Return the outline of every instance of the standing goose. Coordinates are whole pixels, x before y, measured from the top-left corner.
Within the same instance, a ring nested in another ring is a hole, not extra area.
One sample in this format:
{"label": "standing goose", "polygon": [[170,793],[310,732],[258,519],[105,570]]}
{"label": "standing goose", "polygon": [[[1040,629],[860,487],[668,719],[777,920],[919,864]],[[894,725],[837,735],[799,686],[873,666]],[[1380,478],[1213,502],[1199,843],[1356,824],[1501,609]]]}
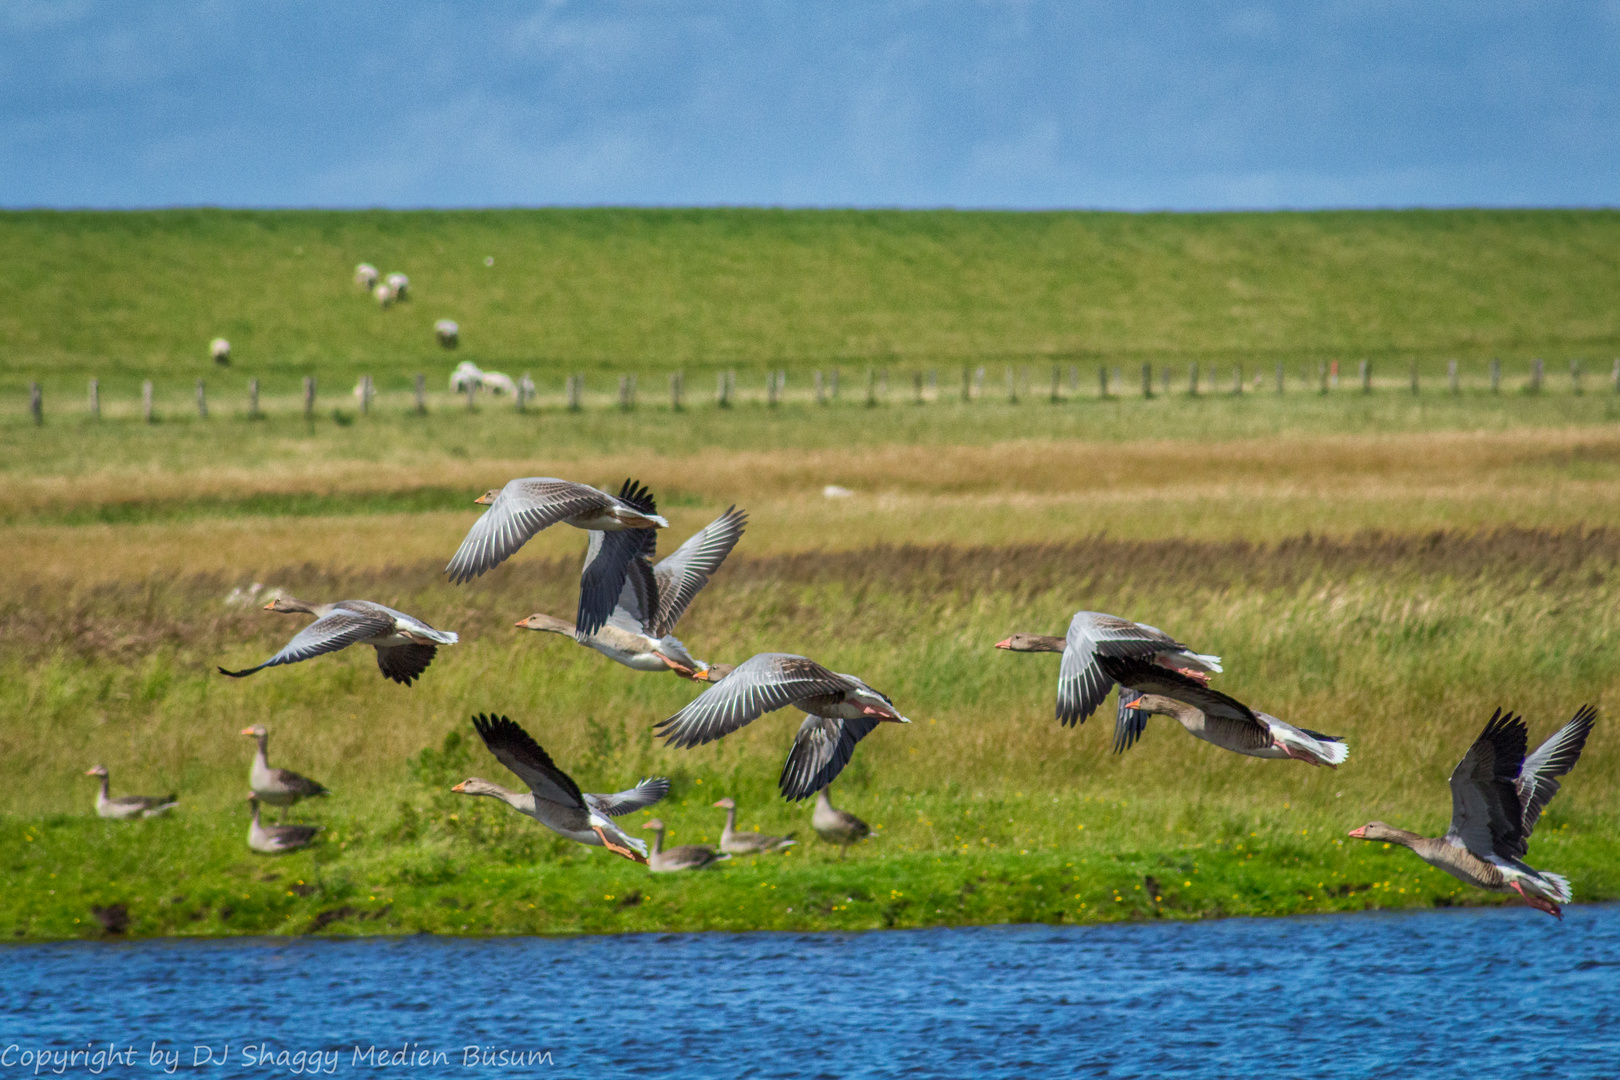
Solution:
{"label": "standing goose", "polygon": [[1496,893],[1517,892],[1528,905],[1562,919],[1561,905],[1573,899],[1569,883],[1563,876],[1533,869],[1524,862],[1529,839],[1546,804],[1560,788],[1558,780],[1575,766],[1596,717],[1596,709],[1589,705],[1581,707],[1568,723],[1526,758],[1527,728],[1522,719],[1497,709],[1449,779],[1453,805],[1451,825],[1444,837],[1428,838],[1375,820],[1349,833],[1350,837],[1405,845],[1427,863],[1472,886]]}
{"label": "standing goose", "polygon": [[671,747],[692,747],[722,738],[765,714],[790,705],[808,714],[801,726],[778,783],[785,797],[801,801],[831,781],[847,763],[856,743],[882,722],[911,723],[895,709],[891,699],[854,676],[834,672],[803,656],[762,652],[734,668],[719,664],[710,666],[707,677],[714,685],[655,729]]}
{"label": "standing goose", "polygon": [[791,835],[784,837],[762,835],[758,833],[739,832],[735,829],[736,805],[732,798],[726,797],[715,802],[712,806],[728,811],[720,842],[720,851],[727,854],[746,855],[785,850],[797,842]]}
{"label": "standing goose", "polygon": [[643,530],[629,535],[641,538],[642,548],[631,560],[616,606],[604,625],[592,634],[581,637],[571,623],[539,612],[515,624],[521,628],[567,635],[623,665],[642,671],[673,671],[684,678],[703,678],[708,665],[694,658],[672,631],[691,601],[708,582],[743,534],[748,515],[733,506],[656,565],[649,559],[656,545],[656,531]]}
{"label": "standing goose", "polygon": [[308,797],[325,796],[331,793],[324,786],[290,770],[270,767],[267,757],[268,731],[262,724],[241,729],[240,735],[256,737],[257,749],[250,771],[250,788],[260,802],[282,807],[284,821],[286,808]]}
{"label": "standing goose", "polygon": [[831,804],[827,786],[819,790],[812,816],[812,827],[822,840],[841,845],[840,860],[849,846],[871,835],[871,829],[864,821],[852,814]]}
{"label": "standing goose", "polygon": [[252,806],[252,815],[248,836],[248,844],[251,850],[262,853],[273,854],[302,848],[311,843],[321,826],[280,824],[267,826],[260,823],[260,801],[256,794],[249,794],[248,799]]}
{"label": "standing goose", "polygon": [[[1336,768],[1348,758],[1348,748],[1341,738],[1296,727],[1246,705],[1179,672],[1147,659],[1102,657],[1097,661],[1105,676],[1121,683],[1121,720],[1115,732],[1115,753],[1128,749],[1142,733],[1146,716],[1155,713],[1175,717],[1193,736],[1232,752],[1260,758],[1291,758],[1311,764]],[[1142,715],[1142,724],[1127,719],[1127,713]]]}
{"label": "standing goose", "polygon": [[511,480],[501,489],[491,489],[474,502],[490,507],[474,524],[445,569],[452,583],[461,584],[485,573],[512,556],[531,536],[560,521],[590,532],[590,542],[582,579],[575,634],[582,640],[597,631],[612,613],[623,588],[630,563],[642,546],[636,531],[668,527],[646,488],[627,478],[617,497],[580,483],[542,477]]}
{"label": "standing goose", "polygon": [[1113,685],[1097,664],[1101,657],[1143,657],[1205,682],[1209,674],[1222,672],[1220,657],[1194,653],[1155,627],[1098,612],[1080,611],[1074,615],[1065,638],[1023,633],[1015,633],[994,647],[1019,652],[1053,652],[1062,654],[1056,709],[1057,719],[1067,727],[1082,723],[1100,706]]}
{"label": "standing goose", "polygon": [[98,764],[87,770],[86,775],[100,777],[100,786],[95,805],[99,817],[120,820],[128,820],[138,817],[152,817],[165,814],[177,805],[178,799],[176,793],[161,797],[139,796],[122,796],[115,798],[109,796],[109,772],[105,766]]}
{"label": "standing goose", "polygon": [[730,854],[718,853],[711,847],[704,845],[683,845],[665,850],[662,846],[666,827],[661,819],[654,818],[645,823],[641,828],[654,830],[654,839],[651,852],[646,861],[651,872],[660,873],[702,869],[731,858]]}
{"label": "standing goose", "polygon": [[370,601],[347,600],[324,604],[313,604],[285,596],[265,604],[265,610],[314,615],[317,620],[302,629],[274,657],[254,667],[233,672],[220,666],[220,673],[238,679],[268,667],[294,663],[357,644],[370,644],[376,648],[378,665],[384,677],[408,686],[431,664],[439,645],[456,644],[459,636],[453,632],[439,631],[412,616]]}
{"label": "standing goose", "polygon": [[634,788],[609,795],[583,793],[574,780],[558,768],[546,751],[521,727],[506,716],[474,715],[473,726],[496,759],[529,786],[529,792],[516,792],[473,776],[450,790],[469,795],[495,797],[566,838],[590,846],[602,846],[613,853],[636,862],[647,863],[645,842],[628,835],[611,819],[654,804],[666,796],[670,784],[663,778],[647,778]]}

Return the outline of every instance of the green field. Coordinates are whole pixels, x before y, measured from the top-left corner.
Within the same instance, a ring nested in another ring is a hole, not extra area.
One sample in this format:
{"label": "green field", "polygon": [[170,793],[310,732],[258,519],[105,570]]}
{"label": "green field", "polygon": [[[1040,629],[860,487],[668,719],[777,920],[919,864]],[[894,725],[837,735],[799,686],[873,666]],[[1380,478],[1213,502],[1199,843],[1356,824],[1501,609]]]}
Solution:
{"label": "green field", "polygon": [[[1523,711],[1539,739],[1591,700],[1604,717],[1535,837],[1530,862],[1570,876],[1580,901],[1620,898],[1620,737],[1611,729],[1620,574],[1620,406],[1605,374],[1615,341],[1616,215],[1601,213],[1163,215],[552,211],[479,214],[0,214],[0,382],[18,405],[0,414],[0,534],[19,570],[0,577],[0,859],[0,933],[19,939],[102,935],[91,907],[126,904],[132,934],[530,932],[771,927],[804,929],[1255,914],[1495,902],[1397,852],[1343,838],[1371,817],[1430,832],[1445,828],[1449,770],[1496,706]],[[841,860],[773,788],[798,715],[772,715],[716,745],[666,751],[649,730],[693,695],[689,683],[625,670],[568,641],[511,627],[531,611],[571,615],[583,536],[554,528],[486,578],[456,589],[438,572],[477,513],[472,497],[514,475],[562,475],[605,485],[634,474],[651,483],[672,523],[664,551],[734,502],[751,511],[749,534],[680,627],[696,656],[733,663],[761,650],[803,652],[884,689],[916,723],[875,732],[835,787],[835,799],[881,830]],[[1076,731],[1052,721],[1057,658],[994,651],[1010,631],[1059,632],[1079,607],[1142,618],[1228,660],[1219,687],[1289,721],[1349,738],[1352,759],[1338,772],[1221,753],[1161,718],[1127,755],[1111,754],[1111,707]],[[447,791],[468,774],[512,783],[470,734],[470,713],[505,712],[528,727],[588,790],[616,790],[651,772],[671,777],[671,843],[716,841],[721,794],[738,798],[742,826],[800,835],[795,851],[670,878],[562,841],[502,807]],[[392,604],[462,634],[412,689],[384,682],[358,649],[232,682],[213,670],[257,663],[304,622],[227,601],[253,582],[315,600],[357,596]],[[272,761],[323,780],[335,795],[294,815],[327,826],[313,850],[270,859],[246,851],[247,723],[270,727]],[[699,394],[680,412],[649,390],[633,412],[600,395],[574,414],[555,397],[564,372],[640,371],[643,386],[732,365],[749,396],[724,411]],[[461,358],[553,380],[536,412],[481,398],[475,414],[441,395],[418,417],[407,380]],[[1287,389],[1096,397],[1095,368],[1192,363],[1266,373],[1285,363]],[[172,819],[121,825],[95,819],[86,767],[109,765],[115,792],[182,793]],[[359,258],[411,273],[416,300],[381,312],[347,280]],[[916,405],[909,371],[988,367],[986,396],[963,404],[946,377]],[[842,365],[847,383],[837,403],[810,400],[807,372]],[[142,376],[171,387],[151,425],[130,404]],[[335,390],[306,422],[294,390],[308,372]],[[462,322],[467,345],[448,357],[427,330],[443,314]],[[1048,400],[1051,364],[1081,367],[1080,392]],[[345,387],[365,371],[386,393],[362,416]],[[789,397],[774,409],[761,401],[764,371],[789,368]],[[865,367],[890,368],[890,399],[864,407]],[[269,417],[247,420],[240,384],[261,375]],[[214,332],[237,345],[231,371],[203,370]],[[1029,367],[1032,389],[1010,404],[996,370]],[[46,383],[46,424],[30,423],[21,387]],[[103,379],[103,420],[83,415],[84,380]],[[188,397],[195,378],[210,379],[211,417],[199,419]],[[1318,393],[1315,364],[1341,358],[1341,385]],[[1364,394],[1352,374],[1362,356],[1385,374]],[[1531,355],[1548,362],[1539,394],[1523,387]],[[1500,393],[1483,382],[1492,355],[1504,357]],[[1455,395],[1443,379],[1452,355],[1466,377]],[[1591,360],[1578,394],[1566,360]]]}

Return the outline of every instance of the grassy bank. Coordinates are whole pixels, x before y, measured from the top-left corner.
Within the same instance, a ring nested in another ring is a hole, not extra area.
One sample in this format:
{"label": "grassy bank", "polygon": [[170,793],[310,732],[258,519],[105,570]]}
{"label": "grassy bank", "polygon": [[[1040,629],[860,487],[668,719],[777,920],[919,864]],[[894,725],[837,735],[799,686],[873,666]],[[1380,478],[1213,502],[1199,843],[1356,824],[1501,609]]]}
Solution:
{"label": "grassy bank", "polygon": [[[301,594],[377,596],[464,633],[412,690],[383,683],[368,656],[347,653],[229,683],[211,670],[269,654],[294,621],[224,603],[229,581],[207,576],[88,588],[13,585],[5,601],[0,706],[7,715],[4,795],[12,882],[0,924],[25,937],[92,931],[87,904],[126,903],[137,933],[308,930],[320,917],[364,931],[879,925],[1164,913],[1189,915],[1482,901],[1410,859],[1339,839],[1372,816],[1438,832],[1451,812],[1444,778],[1495,706],[1522,709],[1542,737],[1589,699],[1611,714],[1619,543],[1611,532],[1510,532],[1275,544],[1106,541],[1044,547],[885,549],[736,558],[694,608],[682,633],[700,656],[731,661],[767,647],[805,652],[881,686],[918,722],[867,739],[838,785],[842,801],[883,831],[842,863],[809,836],[806,808],[783,805],[772,786],[795,721],[777,715],[697,751],[664,750],[648,730],[692,695],[676,678],[632,676],[571,643],[509,628],[528,610],[568,611],[574,559],[516,562],[462,591],[435,583],[427,565],[357,572],[291,567],[271,582]],[[1112,755],[1107,720],[1065,732],[1050,719],[1056,658],[996,654],[990,644],[1014,629],[1054,632],[1081,605],[1148,616],[1232,661],[1222,687],[1286,719],[1348,737],[1353,758],[1337,772],[1226,755],[1159,721],[1130,753]],[[671,776],[675,792],[659,810],[677,843],[717,839],[721,793],[740,799],[744,825],[807,839],[795,854],[671,883],[562,842],[496,804],[447,793],[466,774],[506,779],[481,747],[463,737],[472,710],[504,711],[525,723],[590,790],[617,789],[650,772]],[[1620,740],[1605,721],[1539,831],[1531,861],[1570,875],[1582,899],[1614,898]],[[322,779],[337,793],[306,812],[329,827],[319,850],[267,861],[245,852],[242,796],[250,745],[234,732],[252,721],[271,726],[273,759]],[[182,791],[176,819],[116,826],[87,817],[93,785],[81,772],[96,759],[110,761],[117,791]],[[1151,875],[1173,899],[1148,905],[1135,888]]]}
{"label": "grassy bank", "polygon": [[[1373,358],[1392,376],[1417,357],[1432,378],[1453,355],[1474,367],[1499,354],[1516,371],[1538,354],[1556,371],[1573,355],[1605,368],[1620,341],[1612,297],[1620,286],[1620,216],[1611,211],[1443,211],[1232,214],[998,213],[591,209],[420,213],[185,210],[129,213],[0,213],[0,393],[15,395],[34,379],[77,400],[91,376],[127,398],[145,377],[187,390],[196,377],[217,378],[206,344],[218,334],[234,343],[233,373],[261,377],[268,393],[293,393],[306,373],[345,390],[367,372],[387,391],[404,391],[413,372],[428,371],[437,389],[451,361],[431,340],[434,319],[452,317],[464,328],[460,358],[554,382],[565,372],[640,372],[657,390],[663,373],[684,368],[701,392],[719,367],[740,367],[751,386],[768,367],[802,373],[831,365],[913,367],[1074,359],[1124,364],[1244,361],[1268,373],[1275,361]],[[410,274],[414,299],[383,312],[349,281],[358,260]]]}

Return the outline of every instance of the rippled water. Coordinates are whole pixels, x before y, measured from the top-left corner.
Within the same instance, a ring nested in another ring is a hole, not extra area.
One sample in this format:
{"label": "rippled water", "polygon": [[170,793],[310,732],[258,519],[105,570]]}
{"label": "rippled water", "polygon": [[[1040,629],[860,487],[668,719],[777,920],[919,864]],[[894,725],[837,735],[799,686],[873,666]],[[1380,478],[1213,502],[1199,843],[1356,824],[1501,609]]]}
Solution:
{"label": "rippled water", "polygon": [[[272,940],[18,946],[0,949],[0,1076],[27,1075],[22,1055],[40,1048],[120,1051],[104,1075],[272,1076],[304,1071],[340,1075],[447,1075],[889,1077],[1602,1077],[1620,1076],[1620,906],[1572,907],[1563,925],[1525,908],[1092,927],[1029,926],[840,934],[650,935],[561,939]],[[519,1052],[541,1062],[516,1068],[477,1060],[487,1050]],[[48,1059],[44,1072],[90,1076],[96,1062]]]}

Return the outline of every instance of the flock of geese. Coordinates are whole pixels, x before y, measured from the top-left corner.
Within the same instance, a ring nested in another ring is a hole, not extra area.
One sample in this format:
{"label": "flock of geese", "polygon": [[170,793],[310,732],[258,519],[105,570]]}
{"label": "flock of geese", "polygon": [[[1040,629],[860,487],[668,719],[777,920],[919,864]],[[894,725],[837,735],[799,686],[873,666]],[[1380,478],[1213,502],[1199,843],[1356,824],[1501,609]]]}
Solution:
{"label": "flock of geese", "polygon": [[[853,675],[834,672],[807,656],[761,652],[734,666],[698,660],[673,633],[680,618],[743,535],[748,515],[733,506],[663,559],[655,562],[657,530],[669,527],[647,488],[628,479],[616,494],[562,479],[523,477],[474,500],[485,507],[445,569],[452,583],[465,583],[500,565],[540,531],[562,522],[590,534],[574,622],[537,612],[516,623],[521,628],[564,635],[635,671],[670,672],[706,687],[694,700],[654,728],[670,747],[689,748],[723,738],[770,712],[790,706],[805,714],[785,760],[777,785],[791,802],[817,796],[811,824],[820,837],[847,847],[871,833],[865,822],[831,804],[828,791],[862,740],[886,723],[908,724],[890,697]],[[1197,653],[1158,628],[1111,615],[1083,610],[1074,615],[1064,637],[1016,632],[995,646],[1013,652],[1060,654],[1055,717],[1065,726],[1082,724],[1118,686],[1114,749],[1124,753],[1139,739],[1151,715],[1169,715],[1196,738],[1233,753],[1338,768],[1350,755],[1344,738],[1296,727],[1210,687],[1211,676],[1222,673],[1221,657]],[[1527,904],[1557,917],[1572,895],[1567,879],[1524,863],[1528,840],[1545,806],[1578,759],[1597,715],[1583,706],[1568,723],[1530,755],[1524,720],[1498,710],[1449,778],[1454,812],[1448,833],[1433,839],[1375,821],[1349,833],[1353,838],[1405,845],[1426,862],[1477,888],[1520,895]],[[519,792],[474,776],[453,787],[457,793],[496,798],[571,841],[602,848],[659,872],[700,869],[734,856],[787,850],[796,840],[738,831],[733,799],[715,802],[727,817],[718,849],[701,844],[664,848],[665,823],[655,817],[641,827],[653,833],[651,848],[614,820],[659,803],[669,792],[668,779],[653,777],[617,794],[585,794],[529,733],[508,717],[478,714],[472,726],[494,758],[527,786]],[[258,666],[221,673],[237,678],[357,645],[372,645],[383,677],[410,686],[457,636],[382,604],[355,599],[315,605],[283,596],[266,605],[267,610],[315,616],[281,650]],[[258,743],[250,773],[251,849],[269,854],[308,845],[318,826],[261,823],[260,803],[286,808],[328,790],[302,775],[268,765],[266,728],[244,728]],[[107,769],[98,765],[89,772],[102,780],[96,808],[103,817],[126,819],[165,813],[176,797],[110,797]]]}

